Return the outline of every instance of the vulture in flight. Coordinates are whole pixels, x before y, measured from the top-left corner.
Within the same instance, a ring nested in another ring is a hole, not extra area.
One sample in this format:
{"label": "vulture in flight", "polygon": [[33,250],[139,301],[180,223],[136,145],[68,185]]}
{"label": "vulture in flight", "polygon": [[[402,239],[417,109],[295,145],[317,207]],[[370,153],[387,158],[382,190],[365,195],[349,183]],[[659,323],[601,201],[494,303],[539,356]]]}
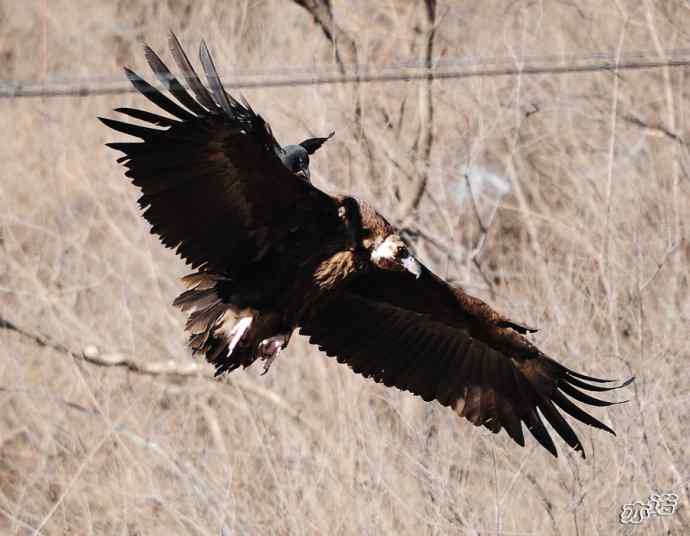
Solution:
{"label": "vulture in flight", "polygon": [[613,433],[612,429],[577,405],[606,406],[613,404],[587,394],[619,388],[606,380],[577,373],[545,355],[523,335],[532,330],[510,320],[479,299],[445,282],[413,257],[394,227],[369,204],[350,196],[331,196],[310,183],[309,158],[328,138],[315,138],[281,148],[267,123],[243,98],[238,101],[225,91],[204,41],[200,47],[200,62],[207,80],[204,84],[173,33],[168,43],[180,74],[176,77],[150,48],[145,48],[146,59],[168,96],[128,69],[124,71],[135,88],[167,115],[127,107],[115,110],[145,125],[100,118],[108,127],[141,140],[107,144],[124,155],[118,159],[142,194],[139,200],[144,216],[165,246],[172,248],[196,271],[182,279],[187,288],[173,304],[189,314],[186,326],[192,350],[214,364],[219,375],[264,359],[266,371],[296,328],[324,352],[364,376],[449,407],[476,426],[483,426],[496,433],[503,429],[517,444],[525,446],[523,425],[554,457],[558,452],[543,420],[572,448],[584,455],[583,446],[563,413],[583,423]]}

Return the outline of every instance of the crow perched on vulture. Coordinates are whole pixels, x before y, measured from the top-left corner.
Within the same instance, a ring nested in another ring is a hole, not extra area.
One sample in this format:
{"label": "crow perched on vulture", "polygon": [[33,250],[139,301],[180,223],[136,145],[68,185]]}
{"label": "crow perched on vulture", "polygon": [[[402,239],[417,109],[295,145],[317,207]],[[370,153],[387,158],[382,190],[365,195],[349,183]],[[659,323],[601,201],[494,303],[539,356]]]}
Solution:
{"label": "crow perched on vulture", "polygon": [[503,428],[516,443],[524,446],[523,423],[540,444],[556,457],[557,451],[542,416],[568,445],[585,456],[582,444],[561,411],[586,424],[614,433],[611,429],[572,401],[603,407],[612,404],[583,392],[617,389],[605,380],[574,372],[545,355],[523,335],[531,329],[511,321],[480,300],[443,281],[411,255],[395,228],[368,204],[349,196],[330,196],[309,182],[309,156],[328,138],[314,138],[281,148],[266,121],[244,100],[236,100],[224,90],[206,45],[202,41],[199,56],[208,84],[204,86],[174,34],[170,34],[170,48],[182,76],[178,80],[148,46],[144,51],[150,67],[175,101],[126,68],[126,74],[136,89],[170,116],[129,108],[115,110],[150,125],[144,126],[101,118],[108,127],[143,140],[107,144],[125,155],[118,159],[127,169],[126,174],[143,193],[139,200],[144,216],[165,246],[172,248],[196,271],[182,279],[188,288],[173,303],[188,314],[189,346],[216,366],[218,374],[264,359],[266,369],[287,343],[296,327],[324,352],[366,377],[446,405],[475,425],[481,425],[496,433]]}

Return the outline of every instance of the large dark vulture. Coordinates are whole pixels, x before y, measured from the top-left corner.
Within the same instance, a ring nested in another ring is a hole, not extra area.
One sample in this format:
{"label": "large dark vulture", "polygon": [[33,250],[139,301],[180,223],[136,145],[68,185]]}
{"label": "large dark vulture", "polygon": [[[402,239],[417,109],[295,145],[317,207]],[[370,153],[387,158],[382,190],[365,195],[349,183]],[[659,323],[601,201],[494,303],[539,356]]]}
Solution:
{"label": "large dark vulture", "polygon": [[149,125],[143,126],[102,118],[105,125],[143,141],[107,144],[122,153],[126,174],[143,191],[139,202],[148,221],[165,246],[172,248],[197,271],[183,279],[188,289],[173,302],[188,314],[189,345],[216,366],[218,373],[248,366],[261,357],[268,365],[287,344],[296,327],[328,355],[368,378],[445,404],[477,426],[481,425],[496,433],[503,428],[516,443],[524,445],[523,424],[550,453],[558,455],[543,418],[569,446],[584,454],[582,444],[561,412],[591,426],[614,433],[609,427],[583,410],[574,401],[599,407],[611,405],[584,392],[616,389],[605,380],[576,373],[543,354],[523,336],[529,329],[504,317],[482,301],[441,280],[412,256],[393,226],[367,204],[350,196],[330,196],[308,181],[308,156],[326,140],[316,138],[282,149],[267,124],[243,99],[241,103],[225,92],[205,43],[201,42],[200,59],[208,84],[202,83],[174,35],[170,35],[170,47],[182,78],[176,78],[153,51],[146,47],[147,61],[173,100],[129,70],[125,72],[135,87],[169,116],[128,108],[116,110]]}

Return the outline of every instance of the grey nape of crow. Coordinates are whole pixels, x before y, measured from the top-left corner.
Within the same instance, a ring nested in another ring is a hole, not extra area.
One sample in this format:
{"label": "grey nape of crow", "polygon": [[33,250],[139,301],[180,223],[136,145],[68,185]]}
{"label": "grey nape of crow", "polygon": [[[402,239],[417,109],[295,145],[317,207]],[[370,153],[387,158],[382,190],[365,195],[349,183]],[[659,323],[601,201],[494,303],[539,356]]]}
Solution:
{"label": "grey nape of crow", "polygon": [[464,290],[447,284],[412,256],[395,228],[370,205],[351,196],[332,196],[315,187],[309,180],[308,157],[328,138],[315,138],[281,149],[268,124],[244,99],[240,102],[225,92],[205,43],[201,43],[199,59],[207,80],[202,82],[176,38],[170,34],[170,50],[179,70],[178,79],[149,47],[145,48],[146,59],[169,97],[127,68],[126,73],[135,88],[168,116],[131,108],[116,109],[148,126],[101,118],[108,127],[142,140],[107,144],[125,155],[117,160],[126,167],[126,174],[141,191],[140,203],[145,217],[164,245],[174,249],[196,271],[182,279],[187,288],[173,303],[189,314],[186,326],[191,348],[214,364],[219,374],[264,359],[266,369],[288,342],[296,327],[326,354],[349,366],[359,374],[448,406],[476,426],[483,426],[496,433],[503,429],[517,444],[524,445],[523,425],[554,457],[558,453],[543,420],[571,447],[585,456],[580,440],[562,412],[585,424],[613,433],[612,429],[577,405],[606,406],[613,404],[586,393],[613,390],[628,384],[610,385],[612,381],[579,374],[545,355],[524,336],[530,329],[510,320]]}

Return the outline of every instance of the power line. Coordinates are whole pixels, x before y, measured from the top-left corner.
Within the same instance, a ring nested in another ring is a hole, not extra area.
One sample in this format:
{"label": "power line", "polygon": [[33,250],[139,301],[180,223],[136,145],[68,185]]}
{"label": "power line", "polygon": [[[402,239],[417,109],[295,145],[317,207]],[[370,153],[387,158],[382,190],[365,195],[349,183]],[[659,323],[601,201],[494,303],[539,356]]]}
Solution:
{"label": "power line", "polygon": [[[379,66],[365,65],[355,66],[360,71],[343,74],[316,72],[305,75],[286,77],[277,72],[262,79],[231,82],[224,83],[228,89],[247,89],[359,83],[378,83],[432,79],[437,80],[479,77],[511,76],[649,69],[665,67],[690,67],[690,49],[673,49],[663,59],[656,55],[651,59],[645,51],[630,53],[618,57],[604,53],[586,55],[483,59],[479,58],[459,58],[440,60],[431,70],[413,62]],[[83,80],[76,84],[62,84],[43,82],[0,81],[0,98],[45,97],[74,97],[130,93],[137,91],[127,82],[105,82],[101,81],[89,83]]]}
{"label": "power line", "polygon": [[[616,62],[616,56],[611,52],[588,52],[572,54],[531,55],[520,58],[514,57],[492,57],[471,55],[461,56],[442,56],[433,60],[433,69],[467,68],[471,66],[513,66],[521,64],[535,64],[568,65],[572,63],[580,64],[584,62],[605,61]],[[265,69],[249,67],[237,70],[218,71],[223,78],[265,78],[286,77],[342,74],[340,70],[331,62],[306,65],[290,65]],[[360,63],[344,65],[346,72],[359,74],[394,70],[421,69],[427,68],[427,60],[409,56],[387,64]],[[55,75],[44,77],[37,84],[68,84],[77,80],[82,84],[113,84],[122,83],[123,77],[119,71],[117,74],[97,75],[76,78],[65,75]],[[618,57],[618,63],[655,58],[658,59],[674,59],[690,57],[690,48],[668,49],[662,58],[656,52],[649,49],[630,50]],[[17,84],[24,85],[32,83],[27,81],[0,81],[0,85]]]}

